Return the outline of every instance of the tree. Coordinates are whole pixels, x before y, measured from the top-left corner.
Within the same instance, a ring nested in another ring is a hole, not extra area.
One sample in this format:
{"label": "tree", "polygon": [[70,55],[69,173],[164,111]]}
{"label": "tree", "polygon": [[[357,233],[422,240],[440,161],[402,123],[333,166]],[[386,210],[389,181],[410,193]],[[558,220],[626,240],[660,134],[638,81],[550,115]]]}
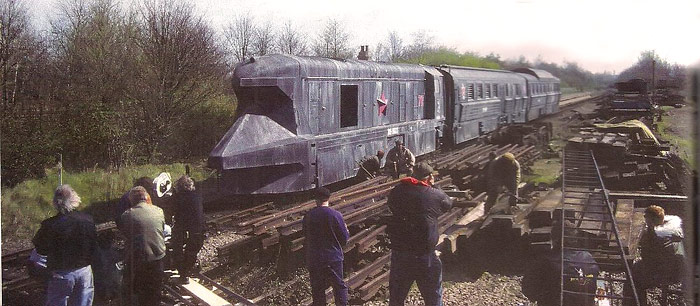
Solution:
{"label": "tree", "polygon": [[411,38],[413,39],[412,44],[408,47],[406,57],[415,57],[428,51],[435,49],[434,42],[434,36],[428,34],[426,30],[420,30],[413,33]]}
{"label": "tree", "polygon": [[124,99],[126,87],[132,76],[137,55],[133,38],[136,32],[133,16],[124,13],[116,0],[98,0],[88,1],[72,0],[61,3],[60,16],[52,21],[52,38],[53,64],[48,72],[53,83],[52,109],[61,113],[62,119],[54,128],[59,131],[61,150],[64,156],[64,163],[68,166],[104,165],[119,166],[132,161],[131,138],[134,137],[125,121],[128,114],[124,111],[128,105]]}
{"label": "tree", "polygon": [[405,50],[404,51],[403,41],[395,30],[388,33],[387,43],[388,47],[387,45],[389,55],[391,62],[395,62],[403,57]]}
{"label": "tree", "polygon": [[236,15],[233,19],[225,28],[224,32],[230,51],[234,56],[237,62],[241,62],[252,55],[254,42],[257,29],[254,23],[254,20],[250,13]]}
{"label": "tree", "polygon": [[373,61],[382,62],[390,62],[391,58],[389,55],[389,49],[381,42],[379,42],[371,53],[371,58]]}
{"label": "tree", "polygon": [[52,155],[54,145],[48,123],[44,101],[49,91],[49,81],[44,72],[48,64],[49,58],[44,41],[34,32],[25,2],[11,0],[0,3],[0,118],[0,141],[2,182],[2,186],[13,186],[28,177],[43,176],[45,167],[53,160]]}
{"label": "tree", "polygon": [[279,33],[277,39],[277,45],[280,52],[285,54],[300,55],[304,55],[308,53],[307,46],[307,42],[306,35],[295,27],[288,19],[284,24]]}
{"label": "tree", "polygon": [[135,72],[136,78],[130,85],[127,96],[135,102],[136,119],[133,123],[141,141],[140,148],[144,149],[150,162],[156,161],[160,145],[184,124],[183,119],[202,103],[221,95],[225,71],[223,53],[216,44],[215,33],[202,17],[194,13],[193,6],[174,0],[153,0],[145,3],[141,10],[140,23],[141,32],[137,39],[137,43],[140,54]]}
{"label": "tree", "polygon": [[318,38],[314,47],[314,51],[317,56],[348,59],[352,57],[352,52],[348,46],[349,34],[339,21],[330,18],[326,23]]}
{"label": "tree", "polygon": [[264,55],[269,54],[275,52],[276,47],[275,44],[275,36],[274,29],[272,23],[269,21],[255,28],[255,35],[253,43],[254,51],[255,55]]}

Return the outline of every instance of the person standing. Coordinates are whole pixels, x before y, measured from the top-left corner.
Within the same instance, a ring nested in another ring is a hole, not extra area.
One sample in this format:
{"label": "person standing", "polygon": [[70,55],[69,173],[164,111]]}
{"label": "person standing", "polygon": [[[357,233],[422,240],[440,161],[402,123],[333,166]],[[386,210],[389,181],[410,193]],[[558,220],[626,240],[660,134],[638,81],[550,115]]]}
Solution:
{"label": "person standing", "polygon": [[[115,223],[119,223],[122,214],[132,206],[128,199],[129,191],[126,191],[120,199],[116,205],[113,209],[113,219]],[[144,176],[137,179],[134,183],[133,187],[140,186],[144,187],[148,192],[152,199],[153,187],[152,179]]]}
{"label": "person standing", "polygon": [[442,264],[435,248],[439,237],[438,228],[438,217],[449,210],[452,206],[452,199],[440,189],[433,187],[434,181],[433,169],[426,163],[420,163],[415,168],[411,177],[401,179],[399,184],[389,193],[388,204],[392,217],[387,230],[389,235],[391,252],[391,261],[389,281],[390,305],[403,305],[410,288],[415,280],[427,306],[441,305],[442,289],[441,285],[442,275]]}
{"label": "person standing", "polygon": [[512,213],[512,209],[516,206],[518,194],[518,185],[520,181],[521,175],[520,165],[512,153],[508,152],[489,162],[487,172],[487,200],[485,206],[485,212],[488,213],[495,204],[497,199],[503,188],[505,188],[510,194],[508,211],[505,213]]}
{"label": "person standing", "polygon": [[334,292],[335,304],[339,306],[347,305],[347,296],[348,290],[343,278],[343,264],[344,256],[342,247],[346,244],[349,237],[349,233],[341,213],[329,207],[330,190],[320,186],[316,191],[316,207],[308,211],[302,221],[305,238],[306,261],[309,272],[312,291],[313,305],[325,305],[326,298],[325,289],[331,286]]}
{"label": "person standing", "polygon": [[202,197],[195,190],[195,185],[193,180],[188,176],[184,175],[177,180],[175,184],[176,191],[173,198],[175,214],[174,219],[175,223],[173,229],[173,252],[180,278],[180,283],[186,284],[189,283],[188,279],[196,263],[197,255],[203,246],[204,236],[206,230],[203,210]]}
{"label": "person standing", "polygon": [[94,296],[94,283],[91,265],[93,255],[97,245],[96,227],[91,216],[74,210],[79,206],[81,199],[69,185],[65,184],[58,187],[55,191],[53,199],[53,204],[58,214],[43,221],[40,228],[32,240],[38,254],[45,254],[47,258],[47,268],[50,272],[46,294],[46,305],[92,305]]}
{"label": "person standing", "polygon": [[126,268],[124,274],[124,283],[126,291],[126,305],[160,305],[160,293],[162,286],[164,265],[163,260],[166,251],[163,232],[165,225],[164,214],[162,209],[152,204],[149,194],[144,187],[138,186],[130,190],[129,199],[133,206],[122,214],[118,225],[126,239],[125,244],[125,256]]}
{"label": "person standing", "polygon": [[394,148],[390,149],[387,155],[387,161],[386,166],[391,168],[389,171],[391,171],[397,179],[400,174],[405,174],[409,175],[412,173],[415,162],[415,157],[413,153],[407,148],[406,148],[401,140],[396,140]]}

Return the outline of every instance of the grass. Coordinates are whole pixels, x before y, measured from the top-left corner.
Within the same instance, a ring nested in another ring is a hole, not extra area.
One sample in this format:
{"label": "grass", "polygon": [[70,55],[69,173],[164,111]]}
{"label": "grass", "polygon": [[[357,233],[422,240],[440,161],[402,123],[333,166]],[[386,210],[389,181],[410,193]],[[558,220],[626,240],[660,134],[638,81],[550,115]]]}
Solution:
{"label": "grass", "polygon": [[672,126],[675,121],[669,114],[669,111],[673,109],[671,106],[662,106],[663,111],[662,120],[657,122],[657,132],[659,137],[663,140],[669,141],[669,144],[676,147],[676,152],[692,169],[696,169],[694,156],[695,140],[689,135],[678,135],[678,133],[674,133]]}
{"label": "grass", "polygon": [[[116,203],[122,195],[132,187],[135,179],[144,176],[155,177],[161,172],[169,172],[174,181],[185,172],[185,164],[177,163],[165,165],[143,165],[110,170],[96,169],[75,173],[63,171],[63,183],[71,185],[81,197],[82,202],[78,210],[92,214],[97,224],[110,220],[111,204]],[[58,184],[58,169],[47,169],[45,178],[24,181],[12,188],[2,189],[1,206],[2,234],[3,239],[31,239],[43,220],[56,214],[55,210],[51,204],[53,193]],[[197,181],[202,181],[209,176],[210,170],[204,168],[203,162],[191,165],[191,175]]]}
{"label": "grass", "polygon": [[540,183],[544,183],[550,186],[554,184],[560,176],[561,168],[561,162],[559,158],[552,158],[548,159],[541,159],[536,161],[530,168],[532,171],[531,173],[523,176],[523,181],[531,183],[535,185]]}

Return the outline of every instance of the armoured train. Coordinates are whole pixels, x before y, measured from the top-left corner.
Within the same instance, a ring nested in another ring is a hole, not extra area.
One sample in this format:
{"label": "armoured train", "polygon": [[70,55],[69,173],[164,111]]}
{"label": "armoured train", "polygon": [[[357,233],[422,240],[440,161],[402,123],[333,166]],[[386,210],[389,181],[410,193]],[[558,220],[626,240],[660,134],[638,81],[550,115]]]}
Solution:
{"label": "armoured train", "polygon": [[233,194],[267,194],[297,192],[337,182],[354,176],[359,168],[357,161],[364,156],[392,148],[395,140],[401,140],[417,156],[435,151],[440,143],[454,145],[477,138],[503,125],[526,122],[557,111],[560,98],[560,81],[546,71],[526,68],[510,71],[448,66],[435,67],[411,64],[399,64],[284,55],[271,55],[252,58],[234,68],[233,86],[239,104],[234,123],[209,155],[208,166],[220,171],[220,189]]}

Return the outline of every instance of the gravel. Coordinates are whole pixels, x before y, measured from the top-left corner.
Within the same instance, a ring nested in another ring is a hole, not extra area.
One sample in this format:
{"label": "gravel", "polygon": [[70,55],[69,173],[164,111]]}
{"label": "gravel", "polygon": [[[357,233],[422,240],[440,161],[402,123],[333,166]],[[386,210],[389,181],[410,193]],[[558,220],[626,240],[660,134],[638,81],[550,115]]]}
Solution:
{"label": "gravel", "polygon": [[205,239],[203,247],[198,254],[198,259],[200,263],[202,271],[205,272],[223,263],[219,263],[218,253],[217,248],[245,237],[246,236],[237,234],[232,230],[221,230],[214,233],[208,233],[207,238]]}
{"label": "gravel", "polygon": [[[484,272],[479,278],[473,281],[456,282],[452,281],[443,281],[443,305],[528,305],[529,301],[521,292],[521,276],[505,276]],[[406,305],[424,305],[417,286],[414,284],[406,300]],[[388,296],[383,296],[374,301],[366,303],[363,305],[378,306],[388,305]]]}

